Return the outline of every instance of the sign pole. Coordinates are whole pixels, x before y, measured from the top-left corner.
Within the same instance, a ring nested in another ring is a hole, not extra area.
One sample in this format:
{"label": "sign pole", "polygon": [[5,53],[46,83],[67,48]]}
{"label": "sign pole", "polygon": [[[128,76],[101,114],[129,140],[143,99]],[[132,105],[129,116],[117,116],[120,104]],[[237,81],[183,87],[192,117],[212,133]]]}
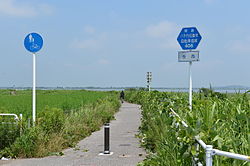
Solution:
{"label": "sign pole", "polygon": [[189,64],[189,107],[191,111],[192,109],[192,72],[191,71],[192,61],[190,61]]}
{"label": "sign pole", "polygon": [[35,32],[31,33],[30,33],[25,37],[24,42],[24,47],[25,47],[27,51],[31,52],[33,57],[33,81],[32,98],[32,110],[33,126],[35,126],[36,118],[36,52],[37,52],[41,49],[43,45],[43,41],[42,36],[37,33],[33,33]]}
{"label": "sign pole", "polygon": [[196,27],[185,27],[187,28],[182,28],[182,29],[177,38],[177,40],[183,50],[190,50],[188,51],[182,51],[178,52],[178,61],[181,62],[189,62],[189,107],[191,111],[192,109],[192,75],[191,70],[192,62],[195,61],[199,61],[199,51],[191,51],[195,49],[196,49],[199,44],[199,43],[202,38],[198,31]]}
{"label": "sign pole", "polygon": [[33,120],[33,126],[35,126],[36,116],[36,54],[34,53],[32,53],[33,57],[33,89],[32,102],[33,100],[32,104]]}
{"label": "sign pole", "polygon": [[148,91],[151,91],[151,86],[152,76],[152,72],[147,72],[147,85]]}

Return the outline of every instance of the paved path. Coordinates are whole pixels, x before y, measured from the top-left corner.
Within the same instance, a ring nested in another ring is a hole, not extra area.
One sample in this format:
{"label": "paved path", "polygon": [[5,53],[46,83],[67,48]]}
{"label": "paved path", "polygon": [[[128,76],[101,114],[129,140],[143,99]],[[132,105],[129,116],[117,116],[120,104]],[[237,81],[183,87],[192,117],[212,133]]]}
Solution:
{"label": "paved path", "polygon": [[113,155],[106,156],[98,155],[104,149],[103,140],[104,131],[103,128],[99,131],[95,132],[90,136],[79,142],[77,148],[73,149],[67,149],[63,151],[64,155],[62,156],[51,156],[43,158],[21,159],[5,161],[0,161],[0,165],[7,166],[136,166],[138,162],[142,161],[145,157],[145,151],[139,147],[139,141],[135,136],[138,132],[138,128],[140,124],[140,118],[141,116],[139,106],[134,104],[123,103],[121,108],[119,112],[115,116],[115,120],[111,121],[110,126],[110,149]]}

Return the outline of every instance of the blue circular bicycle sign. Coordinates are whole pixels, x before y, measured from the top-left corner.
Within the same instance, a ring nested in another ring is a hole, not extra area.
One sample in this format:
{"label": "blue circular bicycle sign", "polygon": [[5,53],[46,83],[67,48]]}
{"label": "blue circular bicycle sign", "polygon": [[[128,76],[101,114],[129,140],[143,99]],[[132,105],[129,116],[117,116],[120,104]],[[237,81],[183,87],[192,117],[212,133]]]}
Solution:
{"label": "blue circular bicycle sign", "polygon": [[24,40],[24,45],[26,49],[30,52],[35,53],[37,52],[42,48],[43,44],[43,40],[41,36],[42,35],[40,35],[37,33],[31,33],[27,35]]}

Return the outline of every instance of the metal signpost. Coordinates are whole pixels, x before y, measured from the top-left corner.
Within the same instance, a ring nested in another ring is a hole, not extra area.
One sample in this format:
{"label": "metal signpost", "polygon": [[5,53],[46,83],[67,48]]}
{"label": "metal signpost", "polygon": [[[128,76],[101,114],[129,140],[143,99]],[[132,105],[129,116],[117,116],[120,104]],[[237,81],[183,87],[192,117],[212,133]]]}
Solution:
{"label": "metal signpost", "polygon": [[33,82],[32,105],[32,112],[33,122],[33,126],[35,126],[36,116],[36,52],[37,52],[42,48],[43,44],[43,40],[41,36],[39,34],[35,33],[31,33],[27,35],[24,40],[24,45],[27,50],[32,53],[33,57]]}
{"label": "metal signpost", "polygon": [[199,51],[191,51],[195,49],[196,49],[202,37],[201,36],[196,28],[197,27],[187,27],[182,29],[178,37],[177,36],[177,40],[183,50],[189,50],[187,51],[179,51],[178,54],[178,61],[181,62],[189,62],[189,106],[191,110],[192,108],[192,77],[191,70],[192,62],[195,61],[199,61]]}

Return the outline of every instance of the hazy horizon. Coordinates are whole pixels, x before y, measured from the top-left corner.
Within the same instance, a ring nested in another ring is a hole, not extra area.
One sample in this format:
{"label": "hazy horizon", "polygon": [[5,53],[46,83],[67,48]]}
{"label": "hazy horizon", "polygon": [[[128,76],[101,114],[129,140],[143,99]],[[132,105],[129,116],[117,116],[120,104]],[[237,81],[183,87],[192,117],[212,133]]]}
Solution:
{"label": "hazy horizon", "polygon": [[[96,89],[94,88],[107,89],[114,89],[131,88],[145,88],[148,86],[108,86],[104,87],[98,86],[73,86],[75,87],[69,86],[37,86],[38,90],[40,88],[87,88],[85,89],[91,88]],[[246,86],[238,85],[229,85],[227,86],[207,86],[197,87],[193,87],[193,89],[206,88],[218,88],[239,89],[246,89],[250,88],[250,87]],[[153,85],[152,89],[185,89],[189,89],[189,87],[154,87]],[[1,89],[8,88],[12,89],[19,88],[32,88],[32,86],[2,86],[0,87]]]}

